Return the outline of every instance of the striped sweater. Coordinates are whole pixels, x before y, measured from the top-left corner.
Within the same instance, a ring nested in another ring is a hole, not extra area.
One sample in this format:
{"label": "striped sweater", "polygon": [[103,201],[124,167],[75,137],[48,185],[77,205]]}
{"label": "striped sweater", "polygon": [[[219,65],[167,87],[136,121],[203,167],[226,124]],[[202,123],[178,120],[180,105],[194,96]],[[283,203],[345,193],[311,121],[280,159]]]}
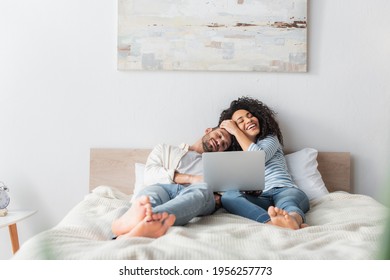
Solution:
{"label": "striped sweater", "polygon": [[256,142],[258,143],[252,143],[248,149],[248,151],[254,151],[263,150],[265,153],[265,187],[264,191],[266,191],[276,187],[297,187],[294,183],[289,173],[284,155],[281,144],[279,142],[277,137],[273,135],[270,135],[265,138]]}

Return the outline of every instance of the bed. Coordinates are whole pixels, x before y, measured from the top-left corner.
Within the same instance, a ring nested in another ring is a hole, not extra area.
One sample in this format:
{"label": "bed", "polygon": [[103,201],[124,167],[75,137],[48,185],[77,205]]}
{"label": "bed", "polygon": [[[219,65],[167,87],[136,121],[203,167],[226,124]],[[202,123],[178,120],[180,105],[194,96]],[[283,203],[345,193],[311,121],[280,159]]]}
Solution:
{"label": "bed", "polygon": [[151,149],[109,149],[93,148],[90,154],[90,193],[68,213],[58,225],[35,236],[25,242],[12,259],[95,259],[184,260],[237,260],[252,259],[284,260],[293,259],[299,260],[320,259],[362,259],[366,260],[378,258],[381,241],[387,219],[387,208],[369,196],[354,194],[350,185],[351,159],[349,152],[318,152],[312,148],[286,154],[287,163],[295,181],[305,186],[310,194],[310,209],[306,216],[309,227],[298,230],[291,230],[262,224],[228,213],[222,208],[216,211],[213,215],[193,218],[186,226],[172,226],[164,236],[154,239],[140,237],[125,239],[111,240],[111,222],[129,208],[135,187],[139,187],[140,171],[137,167],[142,167]]}

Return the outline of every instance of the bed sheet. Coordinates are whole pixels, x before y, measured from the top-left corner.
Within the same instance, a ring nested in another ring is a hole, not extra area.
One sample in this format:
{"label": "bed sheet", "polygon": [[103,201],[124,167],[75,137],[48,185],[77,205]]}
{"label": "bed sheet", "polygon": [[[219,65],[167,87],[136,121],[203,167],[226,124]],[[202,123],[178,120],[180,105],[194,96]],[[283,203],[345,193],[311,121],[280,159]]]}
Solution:
{"label": "bed sheet", "polygon": [[227,213],[223,208],[212,215],[194,218],[189,224],[170,228],[166,235],[156,239],[139,237],[126,239],[111,240],[111,222],[129,208],[131,196],[126,195],[115,189],[108,186],[100,186],[88,195],[68,213],[58,225],[33,237],[24,243],[12,259],[133,259],[164,260],[177,259],[186,260],[195,259],[199,260],[216,259],[265,259],[276,260],[293,259],[298,260],[321,259],[377,259],[388,214],[387,208],[369,196],[337,192],[331,193],[311,202],[311,208],[306,217],[309,227],[295,231],[258,223],[251,220]]}

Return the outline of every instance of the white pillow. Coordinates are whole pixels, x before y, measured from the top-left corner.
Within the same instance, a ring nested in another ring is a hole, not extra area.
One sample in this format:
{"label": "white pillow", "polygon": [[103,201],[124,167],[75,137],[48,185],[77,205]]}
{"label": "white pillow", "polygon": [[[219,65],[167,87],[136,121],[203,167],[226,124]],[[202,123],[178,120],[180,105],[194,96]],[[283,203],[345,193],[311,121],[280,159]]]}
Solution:
{"label": "white pillow", "polygon": [[133,202],[136,195],[143,189],[144,185],[144,174],[145,164],[139,163],[135,163],[135,183],[132,198],[131,197],[131,202]]}
{"label": "white pillow", "polygon": [[314,149],[310,148],[305,148],[301,150],[287,155],[285,155],[288,169],[289,170],[293,180],[300,189],[305,192],[309,199],[310,200],[319,198],[329,193],[323,181],[320,173],[317,168],[318,164],[317,159],[318,151]]}

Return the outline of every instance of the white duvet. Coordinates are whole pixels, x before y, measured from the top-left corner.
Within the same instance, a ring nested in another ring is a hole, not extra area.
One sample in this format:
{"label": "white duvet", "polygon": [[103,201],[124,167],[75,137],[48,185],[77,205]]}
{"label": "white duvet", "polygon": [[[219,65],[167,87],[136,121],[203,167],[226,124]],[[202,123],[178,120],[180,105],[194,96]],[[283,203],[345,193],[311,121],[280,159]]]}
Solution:
{"label": "white duvet", "polygon": [[167,234],[158,239],[142,238],[133,238],[117,240],[111,240],[111,222],[129,208],[131,197],[107,186],[101,186],[86,196],[84,200],[74,207],[58,225],[37,235],[24,243],[12,259],[180,259],[184,260],[193,259],[203,260],[208,259],[269,259],[273,260],[284,259],[377,259],[386,221],[387,208],[368,196],[337,192],[329,194],[311,203],[311,209],[307,214],[307,223],[311,226],[297,231],[261,224],[229,213],[222,209],[210,216],[193,219],[188,225],[170,228]]}

